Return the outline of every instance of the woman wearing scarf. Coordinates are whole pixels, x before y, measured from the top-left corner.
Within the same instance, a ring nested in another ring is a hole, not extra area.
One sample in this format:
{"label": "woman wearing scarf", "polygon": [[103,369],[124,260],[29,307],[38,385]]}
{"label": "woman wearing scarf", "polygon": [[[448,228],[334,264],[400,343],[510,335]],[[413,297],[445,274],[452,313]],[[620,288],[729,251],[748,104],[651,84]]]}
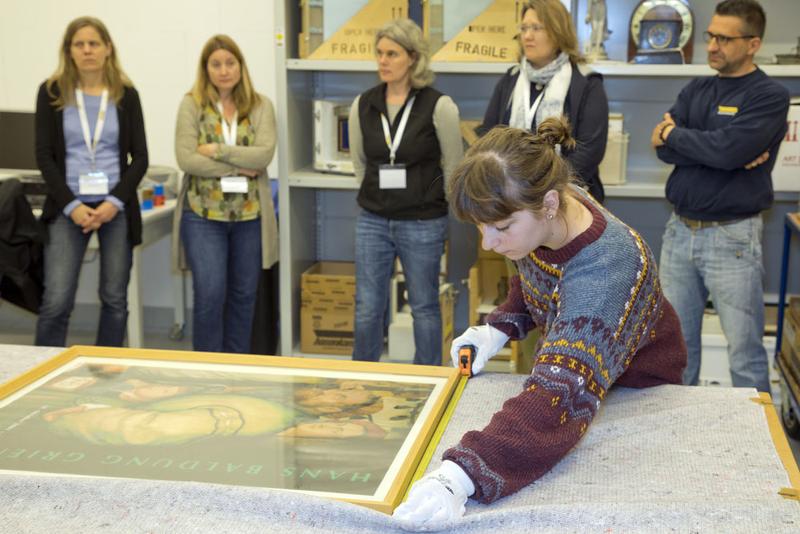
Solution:
{"label": "woman wearing scarf", "polygon": [[513,67],[501,78],[496,86],[479,130],[481,134],[500,124],[533,131],[545,118],[563,115],[567,117],[577,144],[575,150],[565,151],[565,157],[590,193],[602,203],[605,193],[597,170],[605,152],[608,129],[608,101],[603,87],[602,76],[581,67],[584,61],[578,50],[576,32],[569,13],[559,0],[529,0],[523,4],[519,38],[521,53],[521,63]]}

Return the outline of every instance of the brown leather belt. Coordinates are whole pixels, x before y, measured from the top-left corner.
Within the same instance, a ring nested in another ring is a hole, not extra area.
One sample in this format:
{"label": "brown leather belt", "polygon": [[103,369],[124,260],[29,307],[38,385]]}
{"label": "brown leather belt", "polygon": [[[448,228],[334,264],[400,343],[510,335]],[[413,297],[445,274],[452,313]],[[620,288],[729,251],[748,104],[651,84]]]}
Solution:
{"label": "brown leather belt", "polygon": [[723,221],[707,221],[691,219],[683,216],[678,216],[679,220],[692,230],[696,230],[713,227],[728,225],[737,223],[745,219],[738,219]]}

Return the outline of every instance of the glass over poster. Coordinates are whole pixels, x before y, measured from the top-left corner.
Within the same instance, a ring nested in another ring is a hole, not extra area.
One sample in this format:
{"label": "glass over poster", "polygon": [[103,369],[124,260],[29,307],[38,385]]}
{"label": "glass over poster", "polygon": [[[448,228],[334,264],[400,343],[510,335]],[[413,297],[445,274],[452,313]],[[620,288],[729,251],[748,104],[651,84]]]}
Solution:
{"label": "glass over poster", "polygon": [[0,387],[0,471],[55,475],[71,475],[207,482],[291,490],[350,501],[390,513],[401,498],[450,399],[458,379],[457,370],[432,367],[305,359],[90,347],[75,347]]}

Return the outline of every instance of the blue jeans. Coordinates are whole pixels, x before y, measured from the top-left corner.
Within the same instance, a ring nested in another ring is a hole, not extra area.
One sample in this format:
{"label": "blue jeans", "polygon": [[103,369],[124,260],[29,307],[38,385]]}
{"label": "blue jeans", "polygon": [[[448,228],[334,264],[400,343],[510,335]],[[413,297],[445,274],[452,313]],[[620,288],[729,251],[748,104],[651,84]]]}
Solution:
{"label": "blue jeans", "polygon": [[183,211],[180,229],[181,239],[192,274],[194,298],[193,317],[193,348],[198,351],[244,353],[250,352],[253,317],[262,262],[260,220],[233,222],[212,221],[199,216],[189,209]]}
{"label": "blue jeans", "polygon": [[[36,327],[35,344],[41,346],[65,346],[70,315],[73,310],[82,262],[92,233],[83,234],[81,227],[65,216],[59,214],[48,226],[48,240],[44,250],[44,293]],[[129,238],[126,215],[121,212],[114,218],[97,229],[100,257],[99,297],[101,302],[101,311],[95,345],[104,346],[123,346],[128,317],[127,291],[132,263],[132,248]]]}
{"label": "blue jeans", "polygon": [[684,376],[684,384],[697,385],[701,361],[701,334],[704,309],[709,295],[718,314],[727,343],[732,383],[734,387],[754,387],[763,392],[769,392],[768,360],[763,343],[764,318],[762,247],[761,241],[763,225],[760,215],[731,224],[692,230],[673,213],[667,223],[660,257],[660,277],[665,295],[678,314],[688,350],[688,361]]}
{"label": "blue jeans", "polygon": [[356,283],[356,303],[353,360],[379,361],[383,346],[385,317],[395,258],[399,256],[403,269],[412,313],[415,348],[414,364],[441,365],[442,353],[442,326],[439,299],[439,275],[441,258],[447,233],[448,217],[423,220],[390,220],[363,210],[357,218],[355,243]]}

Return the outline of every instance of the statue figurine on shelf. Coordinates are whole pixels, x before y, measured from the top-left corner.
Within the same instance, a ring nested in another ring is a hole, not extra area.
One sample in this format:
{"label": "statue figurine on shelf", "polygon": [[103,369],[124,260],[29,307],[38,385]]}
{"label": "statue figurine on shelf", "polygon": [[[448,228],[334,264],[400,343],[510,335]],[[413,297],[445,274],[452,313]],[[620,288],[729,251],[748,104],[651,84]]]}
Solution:
{"label": "statue figurine on shelf", "polygon": [[589,0],[587,14],[585,22],[591,26],[591,32],[589,41],[586,47],[586,56],[589,61],[604,60],[608,58],[604,45],[604,41],[607,40],[612,32],[608,30],[607,13],[607,8],[605,0]]}

